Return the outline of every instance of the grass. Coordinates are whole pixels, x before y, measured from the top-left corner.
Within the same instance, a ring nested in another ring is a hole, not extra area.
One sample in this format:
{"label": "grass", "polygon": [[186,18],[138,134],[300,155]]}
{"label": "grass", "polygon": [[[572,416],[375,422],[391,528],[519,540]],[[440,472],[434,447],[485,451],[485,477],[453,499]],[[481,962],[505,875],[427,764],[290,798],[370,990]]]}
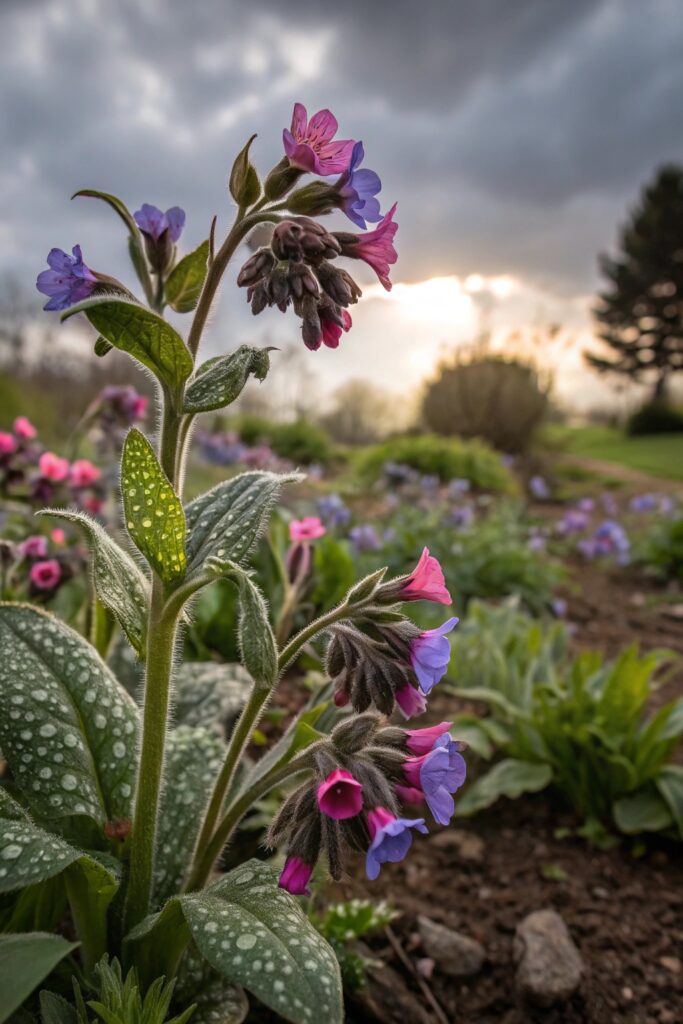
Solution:
{"label": "grass", "polygon": [[558,448],[567,454],[616,464],[666,479],[683,480],[683,433],[664,434],[636,437],[628,437],[616,428],[601,426],[576,427],[553,427],[545,433],[545,439],[552,447]]}

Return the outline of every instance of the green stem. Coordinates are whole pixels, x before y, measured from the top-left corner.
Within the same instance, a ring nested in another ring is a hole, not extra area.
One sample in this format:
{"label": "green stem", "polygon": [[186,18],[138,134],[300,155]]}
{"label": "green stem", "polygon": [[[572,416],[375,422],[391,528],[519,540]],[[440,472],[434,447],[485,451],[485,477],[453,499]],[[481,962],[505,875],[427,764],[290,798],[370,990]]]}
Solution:
{"label": "green stem", "polygon": [[203,855],[194,869],[185,887],[186,891],[195,891],[204,887],[211,873],[214,864],[240,821],[254,803],[268,792],[292,776],[310,767],[313,745],[296,758],[282,766],[276,766],[242,794],[228,810],[221,821]]}
{"label": "green stem", "polygon": [[93,904],[91,888],[78,865],[72,865],[64,874],[67,896],[74,925],[81,944],[80,951],[84,972],[89,977],[98,962],[107,951],[107,924],[106,915],[101,912],[101,908]]}
{"label": "green stem", "polygon": [[207,808],[196,848],[198,855],[208,848],[224,806],[225,800],[241,757],[260,718],[271,692],[271,690],[254,686],[232,733],[224,762],[216,782]]}
{"label": "green stem", "polygon": [[280,653],[278,664],[280,674],[289,666],[306,643],[332,624],[348,616],[349,612],[349,607],[345,602],[321,616],[305,627],[294,637],[288,643]]}

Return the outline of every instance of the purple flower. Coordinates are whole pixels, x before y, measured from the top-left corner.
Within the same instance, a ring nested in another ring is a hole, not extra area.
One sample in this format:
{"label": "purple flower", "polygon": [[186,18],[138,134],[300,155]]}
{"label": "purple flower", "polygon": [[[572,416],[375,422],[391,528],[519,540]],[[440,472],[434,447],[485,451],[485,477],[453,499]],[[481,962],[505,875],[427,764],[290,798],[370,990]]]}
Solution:
{"label": "purple flower", "polygon": [[439,627],[422,633],[411,642],[411,663],[423,693],[428,694],[446,673],[451,653],[450,643],[445,636],[457,625],[459,619],[453,616]]}
{"label": "purple flower", "polygon": [[547,500],[550,496],[550,490],[547,483],[543,477],[539,475],[533,475],[529,481],[529,489],[532,496],[539,500]]}
{"label": "purple flower", "polygon": [[150,204],[143,204],[140,210],[134,212],[134,218],[141,231],[155,242],[159,241],[164,232],[168,231],[168,236],[172,242],[177,242],[181,234],[186,218],[185,212],[178,206],[170,208],[165,212]]}
{"label": "purple flower", "polygon": [[42,535],[34,535],[25,539],[19,546],[19,551],[22,557],[42,559],[46,558],[48,553],[48,542],[46,537]]}
{"label": "purple flower", "polygon": [[401,712],[405,718],[415,717],[421,714],[425,711],[427,706],[424,695],[420,690],[409,683],[407,683],[395,692],[395,698]]}
{"label": "purple flower", "polygon": [[344,173],[348,170],[354,145],[353,140],[333,140],[338,128],[338,122],[328,109],[320,110],[308,120],[306,108],[301,103],[295,103],[290,130],[283,130],[283,143],[286,155],[291,165],[305,171],[324,176]]}
{"label": "purple flower", "polygon": [[630,502],[630,508],[632,512],[637,513],[649,512],[654,511],[657,507],[657,495],[650,493],[637,495],[632,498]]}
{"label": "purple flower", "polygon": [[581,540],[577,545],[577,550],[587,558],[591,559],[602,556],[614,556],[619,565],[628,564],[630,557],[630,542],[625,530],[616,520],[604,520],[595,530],[593,536]]}
{"label": "purple flower", "polygon": [[469,479],[463,478],[455,478],[450,481],[448,488],[448,496],[456,500],[460,499],[471,490],[471,483]]}
{"label": "purple flower", "polygon": [[376,551],[380,550],[382,546],[382,542],[374,527],[370,524],[363,524],[353,527],[350,532],[349,536],[357,553],[368,551]]}
{"label": "purple flower", "polygon": [[467,529],[473,522],[475,513],[472,505],[460,505],[452,508],[448,515],[449,520],[456,529]]}
{"label": "purple flower", "polygon": [[448,825],[454,813],[455,806],[452,794],[463,784],[466,774],[466,764],[460,752],[458,743],[452,740],[448,733],[444,733],[436,739],[431,751],[418,757],[408,758],[404,765],[404,774],[409,786],[422,790],[435,821],[442,825]]}
{"label": "purple flower", "polygon": [[558,522],[556,528],[559,533],[563,535],[584,531],[589,526],[590,518],[586,512],[578,508],[568,510],[562,518]]}
{"label": "purple flower", "polygon": [[47,262],[51,269],[41,272],[37,277],[36,286],[39,291],[50,297],[43,308],[48,311],[63,310],[89,297],[97,284],[97,279],[93,272],[84,264],[80,246],[74,245],[71,256],[60,249],[54,248],[48,253]]}
{"label": "purple flower", "polygon": [[378,877],[382,863],[395,863],[403,860],[412,844],[411,828],[426,834],[428,831],[423,818],[409,819],[398,818],[382,806],[369,811],[367,821],[371,837],[371,843],[366,856],[366,875],[372,881]]}
{"label": "purple flower", "polygon": [[349,521],[351,517],[351,511],[338,494],[332,493],[321,498],[318,502],[318,509],[323,520],[331,527],[338,527],[345,526]]}
{"label": "purple flower", "polygon": [[359,169],[364,157],[363,143],[359,141],[354,144],[349,166],[347,171],[338,182],[339,193],[342,198],[341,209],[357,226],[365,230],[367,226],[366,221],[377,222],[381,219],[381,215],[379,201],[374,197],[381,189],[381,182],[379,177],[374,171],[367,169]]}

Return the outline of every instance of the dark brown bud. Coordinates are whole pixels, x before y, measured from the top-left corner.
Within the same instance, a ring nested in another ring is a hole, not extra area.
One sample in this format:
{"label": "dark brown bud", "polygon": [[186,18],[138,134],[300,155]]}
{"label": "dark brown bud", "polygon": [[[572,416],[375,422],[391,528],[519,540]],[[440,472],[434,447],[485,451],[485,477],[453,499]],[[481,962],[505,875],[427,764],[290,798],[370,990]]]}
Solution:
{"label": "dark brown bud", "polygon": [[323,258],[331,258],[339,254],[340,248],[333,236],[321,225],[307,217],[283,220],[274,230],[271,246],[278,259],[284,259],[317,261]]}
{"label": "dark brown bud", "polygon": [[356,715],[337,725],[331,733],[331,741],[338,750],[346,754],[354,754],[362,749],[373,739],[382,719],[376,714],[370,712],[360,715]]}
{"label": "dark brown bud", "polygon": [[262,280],[255,285],[251,286],[246,294],[251,305],[252,314],[257,315],[265,309],[268,304],[268,293],[265,282]]}
{"label": "dark brown bud", "polygon": [[258,250],[245,262],[240,271],[237,280],[238,287],[244,287],[255,283],[268,274],[269,274],[275,265],[275,256],[270,248],[262,248]]}
{"label": "dark brown bud", "polygon": [[284,313],[290,301],[290,290],[288,274],[288,264],[284,263],[278,263],[271,272],[265,282],[269,304],[278,306]]}
{"label": "dark brown bud", "polygon": [[317,301],[313,296],[305,295],[300,305],[302,318],[302,337],[307,347],[312,350],[316,350],[320,347],[322,340],[322,331]]}
{"label": "dark brown bud", "polygon": [[344,307],[357,302],[362,293],[359,287],[347,271],[342,268],[338,268],[326,261],[322,261],[315,269],[321,286],[334,303]]}
{"label": "dark brown bud", "polygon": [[308,265],[299,261],[290,261],[289,266],[288,277],[291,294],[297,299],[302,299],[305,294],[318,298],[320,294],[320,288],[318,281]]}

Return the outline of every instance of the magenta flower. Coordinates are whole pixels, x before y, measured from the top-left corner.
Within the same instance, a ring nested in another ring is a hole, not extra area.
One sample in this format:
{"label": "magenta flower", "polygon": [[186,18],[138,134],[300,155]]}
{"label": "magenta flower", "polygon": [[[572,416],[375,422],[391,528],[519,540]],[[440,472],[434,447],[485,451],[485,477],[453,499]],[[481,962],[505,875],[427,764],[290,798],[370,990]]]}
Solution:
{"label": "magenta flower", "polygon": [[37,430],[26,416],[19,416],[14,420],[13,429],[15,435],[25,440],[33,440],[37,435]]}
{"label": "magenta flower", "polygon": [[395,784],[394,790],[401,803],[409,805],[419,806],[424,803],[425,797],[422,790],[414,787]]}
{"label": "magenta flower", "polygon": [[64,480],[69,476],[70,466],[69,462],[66,458],[62,458],[51,452],[44,452],[39,459],[39,469],[42,477],[53,482],[60,482]]}
{"label": "magenta flower", "polygon": [[463,784],[466,776],[466,764],[459,750],[459,745],[451,739],[447,732],[437,739],[429,752],[418,757],[408,758],[403,767],[405,778],[408,786],[422,791],[436,822],[442,825],[448,825],[453,815],[455,806],[452,794]]}
{"label": "magenta flower", "polygon": [[11,433],[0,431],[0,455],[10,454],[17,448],[16,438]]}
{"label": "magenta flower", "polygon": [[286,155],[291,165],[305,171],[324,176],[343,173],[348,170],[354,145],[353,140],[333,140],[338,128],[338,122],[328,109],[319,110],[308,122],[306,109],[301,103],[295,103],[290,130],[283,130],[283,143]]}
{"label": "magenta flower", "polygon": [[64,544],[66,540],[66,536],[65,531],[61,528],[57,527],[52,530],[50,535],[52,540],[55,544],[60,546]]}
{"label": "magenta flower", "polygon": [[94,495],[89,495],[81,503],[84,509],[94,515],[99,515],[104,505],[104,501],[100,498]]}
{"label": "magenta flower", "polygon": [[284,889],[293,895],[309,895],[310,893],[308,886],[312,873],[313,867],[297,857],[288,857],[278,883],[279,887]]}
{"label": "magenta flower", "polygon": [[289,523],[289,532],[290,538],[293,542],[297,542],[317,539],[325,535],[326,529],[319,518],[310,516],[300,520],[294,520]]}
{"label": "magenta flower", "polygon": [[413,754],[418,755],[422,755],[426,754],[432,750],[435,742],[448,732],[452,726],[452,722],[444,721],[435,726],[413,730],[406,730],[405,733],[407,738],[406,743],[407,749]]}
{"label": "magenta flower", "polygon": [[400,591],[398,596],[402,600],[428,600],[448,605],[452,603],[452,598],[445,584],[444,574],[439,562],[435,557],[431,556],[427,547],[425,547],[417,565]]}
{"label": "magenta flower", "polygon": [[372,881],[378,877],[382,863],[395,863],[403,860],[412,844],[411,828],[426,834],[428,831],[423,818],[409,819],[398,818],[385,808],[379,807],[370,811],[367,816],[367,822],[371,838],[371,843],[366,855],[366,875]]}
{"label": "magenta flower", "polygon": [[373,170],[359,168],[365,155],[362,142],[358,141],[354,145],[348,170],[339,181],[337,185],[342,200],[341,209],[360,229],[367,229],[366,221],[378,222],[381,218],[379,201],[374,197],[381,189],[381,181],[379,177]]}
{"label": "magenta flower", "polygon": [[395,692],[395,697],[396,701],[401,711],[405,718],[409,718],[418,716],[426,710],[426,701],[424,695],[409,682]]}
{"label": "magenta flower", "polygon": [[329,348],[334,349],[338,347],[343,332],[348,332],[352,324],[352,319],[348,311],[343,309],[341,312],[341,317],[343,321],[343,326],[341,326],[333,320],[325,317],[324,310],[321,310],[320,317],[321,330],[320,341],[316,348],[320,348],[320,342]]}
{"label": "magenta flower", "polygon": [[411,642],[411,663],[418,680],[421,690],[427,695],[446,673],[451,653],[450,644],[445,635],[451,631],[458,623],[458,618],[452,617],[439,627],[422,633]]}
{"label": "magenta flower", "polygon": [[363,806],[362,784],[349,772],[342,769],[335,769],[317,787],[317,800],[320,811],[334,820],[342,820],[354,817],[359,814]]}
{"label": "magenta flower", "polygon": [[97,284],[97,279],[93,272],[83,263],[80,245],[73,246],[71,256],[55,247],[48,254],[47,261],[50,269],[42,272],[37,276],[36,285],[38,290],[50,298],[43,308],[48,311],[63,310],[89,297]]}
{"label": "magenta flower", "polygon": [[47,537],[40,535],[34,535],[25,539],[19,546],[19,551],[22,556],[28,558],[45,559],[48,553],[48,546]]}
{"label": "magenta flower", "polygon": [[61,578],[61,568],[59,562],[53,558],[48,560],[36,562],[31,568],[29,573],[31,581],[36,588],[40,590],[52,590],[58,585]]}
{"label": "magenta flower", "polygon": [[159,241],[164,232],[168,231],[168,236],[172,242],[177,242],[182,232],[186,217],[185,212],[178,206],[170,208],[165,212],[150,204],[143,204],[140,210],[134,212],[134,218],[141,231],[155,242]]}
{"label": "magenta flower", "polygon": [[78,488],[85,488],[90,486],[101,477],[101,473],[100,469],[87,459],[78,459],[71,465],[70,474],[70,481],[73,487]]}
{"label": "magenta flower", "polygon": [[341,245],[342,255],[352,258],[364,260],[376,273],[385,290],[391,290],[392,285],[389,277],[390,267],[397,261],[397,253],[392,241],[399,226],[393,219],[397,206],[396,202],[374,230],[362,235],[337,235]]}

